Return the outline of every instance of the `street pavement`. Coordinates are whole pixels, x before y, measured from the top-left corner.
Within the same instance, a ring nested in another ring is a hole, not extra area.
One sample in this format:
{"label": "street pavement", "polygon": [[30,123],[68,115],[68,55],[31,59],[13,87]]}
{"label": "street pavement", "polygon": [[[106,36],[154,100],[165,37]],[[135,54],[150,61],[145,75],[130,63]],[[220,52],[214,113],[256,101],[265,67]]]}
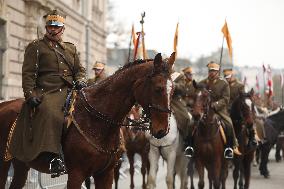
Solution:
{"label": "street pavement", "polygon": [[[265,179],[264,177],[259,174],[258,167],[252,166],[252,174],[251,178],[250,189],[284,189],[284,161],[277,163],[274,157],[275,152],[273,149],[270,155],[270,161],[268,165],[269,170],[271,175],[269,179]],[[51,179],[50,175],[42,174],[39,175],[36,171],[30,172],[28,181],[24,189],[38,189],[42,188],[51,189],[61,189],[66,188],[67,175],[61,176],[55,179]],[[125,189],[130,188],[130,183],[129,166],[127,160],[122,164],[121,173],[118,185],[118,189]],[[157,175],[157,189],[165,189],[167,188],[165,179],[166,175],[166,162],[163,162],[160,158],[159,163],[159,169]],[[135,189],[142,189],[142,177],[140,173],[140,168],[141,164],[139,156],[137,156],[135,166],[136,167],[134,179]],[[226,184],[226,188],[233,188],[232,168],[231,170],[230,168],[228,178]],[[194,176],[194,185],[197,189],[198,178],[197,173]],[[205,188],[208,188],[208,180],[206,175],[205,180]],[[179,189],[179,177],[176,180],[176,188]],[[95,189],[93,182],[92,184],[91,189]],[[114,183],[112,188],[114,189]],[[83,185],[82,188],[86,188]],[[190,185],[187,186],[190,187]]]}

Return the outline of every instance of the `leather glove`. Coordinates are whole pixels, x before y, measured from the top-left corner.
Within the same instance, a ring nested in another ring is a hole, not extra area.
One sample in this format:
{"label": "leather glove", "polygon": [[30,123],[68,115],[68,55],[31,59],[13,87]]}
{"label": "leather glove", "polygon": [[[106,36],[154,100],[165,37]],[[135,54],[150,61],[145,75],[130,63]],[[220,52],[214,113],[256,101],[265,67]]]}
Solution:
{"label": "leather glove", "polygon": [[87,86],[87,84],[83,81],[76,81],[75,83],[75,87],[77,90],[81,90],[83,88]]}
{"label": "leather glove", "polygon": [[38,106],[41,102],[40,98],[36,97],[30,97],[27,101],[28,105],[32,108],[34,108]]}

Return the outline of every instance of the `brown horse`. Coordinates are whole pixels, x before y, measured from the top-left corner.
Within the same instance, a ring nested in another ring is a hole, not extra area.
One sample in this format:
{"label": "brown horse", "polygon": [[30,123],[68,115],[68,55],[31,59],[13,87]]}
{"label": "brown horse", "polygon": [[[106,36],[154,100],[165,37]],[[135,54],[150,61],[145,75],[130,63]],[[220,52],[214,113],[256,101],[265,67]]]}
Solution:
{"label": "brown horse", "polygon": [[[248,131],[247,127],[252,127],[254,123],[253,104],[251,99],[253,95],[253,90],[248,93],[240,93],[238,97],[233,101],[230,113],[234,128],[239,144],[239,149],[242,154],[241,156],[235,156],[233,160],[234,166],[233,174],[234,182],[234,189],[237,189],[238,184],[240,189],[248,189],[250,184],[251,169],[251,165],[254,156],[255,148],[249,148],[247,144],[248,144]],[[242,182],[244,178],[245,183]]]}
{"label": "brown horse", "polygon": [[209,188],[211,189],[213,184],[215,189],[219,189],[221,185],[223,189],[225,188],[225,183],[228,173],[227,162],[224,158],[223,151],[224,153],[224,145],[220,131],[220,127],[222,127],[220,122],[220,118],[211,107],[211,95],[209,90],[208,92],[204,86],[197,86],[194,80],[194,86],[200,90],[196,95],[195,99],[195,103],[193,107],[192,113],[196,123],[195,124],[196,129],[194,135],[194,145],[195,153],[194,160],[199,176],[199,180],[198,185],[199,189],[204,189],[204,168],[206,168],[208,172]]}
{"label": "brown horse", "polygon": [[[134,184],[134,156],[136,153],[140,155],[142,163],[141,167],[142,179],[142,189],[146,189],[146,174],[149,170],[150,163],[149,162],[148,155],[150,147],[149,141],[148,140],[145,135],[145,132],[141,130],[135,128],[135,126],[131,126],[133,127],[124,127],[122,128],[126,151],[130,166],[130,170],[129,168],[131,182],[130,183],[130,188],[132,189],[135,187]],[[129,115],[131,119],[138,120],[142,117],[139,110],[139,106],[134,106],[131,111]],[[117,183],[115,188],[117,189]]]}
{"label": "brown horse", "polygon": [[[62,140],[62,144],[65,161],[68,174],[67,188],[71,189],[79,189],[86,178],[93,175],[96,189],[111,189],[113,180],[114,167],[119,158],[118,156],[120,141],[120,128],[122,121],[136,101],[143,107],[151,121],[150,128],[151,134],[158,138],[165,136],[168,132],[168,124],[170,108],[170,101],[172,93],[173,84],[170,77],[171,68],[175,60],[175,52],[167,61],[163,61],[160,53],[156,55],[154,60],[145,61],[128,64],[107,79],[96,85],[85,88],[78,92],[74,106],[73,117],[73,121],[67,132]],[[26,178],[26,174],[30,167],[42,172],[49,173],[49,169],[48,164],[45,159],[40,156],[31,162],[26,163],[13,159],[13,164],[16,172],[19,167],[23,169],[20,176],[15,174],[10,188],[23,188]],[[5,116],[5,113],[1,112],[0,122],[3,123],[6,119],[10,126],[3,125],[0,127],[11,127],[11,123],[16,119],[16,115]],[[6,129],[4,135],[0,140],[1,145],[6,144],[9,129]],[[0,175],[6,175],[5,170],[1,168]],[[1,177],[1,183],[5,183],[6,177]],[[1,157],[0,165],[6,164]],[[4,188],[3,184],[0,188]]]}

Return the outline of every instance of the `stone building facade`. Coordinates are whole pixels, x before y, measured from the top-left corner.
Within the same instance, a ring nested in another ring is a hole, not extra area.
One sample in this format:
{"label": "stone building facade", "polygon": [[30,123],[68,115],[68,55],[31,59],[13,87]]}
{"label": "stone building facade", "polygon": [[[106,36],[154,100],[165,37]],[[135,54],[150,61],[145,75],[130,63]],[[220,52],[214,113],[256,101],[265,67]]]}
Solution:
{"label": "stone building facade", "polygon": [[88,73],[92,74],[91,69],[92,65],[95,61],[106,62],[107,51],[106,48],[106,31],[105,26],[106,22],[107,0],[0,0],[0,100],[6,100],[23,97],[23,94],[21,84],[21,71],[25,48],[29,42],[42,36],[45,31],[45,23],[42,17],[44,15],[49,11],[56,8],[62,10],[67,16],[65,24],[66,28],[63,39],[72,43],[75,44],[80,54],[80,59],[82,63],[86,68]]}

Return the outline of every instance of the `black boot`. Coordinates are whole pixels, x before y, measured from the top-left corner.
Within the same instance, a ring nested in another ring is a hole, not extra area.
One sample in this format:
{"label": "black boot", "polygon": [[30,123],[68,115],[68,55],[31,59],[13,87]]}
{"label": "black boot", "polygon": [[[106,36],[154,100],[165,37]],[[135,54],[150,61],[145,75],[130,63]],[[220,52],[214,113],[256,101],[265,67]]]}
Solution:
{"label": "black boot", "polygon": [[52,159],[51,160],[49,165],[49,169],[51,176],[51,178],[59,177],[61,175],[65,174],[66,172],[65,166],[63,161],[62,158],[61,158],[57,156]]}
{"label": "black boot", "polygon": [[249,148],[253,149],[257,147],[257,142],[255,138],[255,131],[252,126],[250,127],[248,127],[248,135],[249,139],[248,144],[248,148]]}
{"label": "black boot", "polygon": [[193,157],[194,153],[193,144],[193,137],[186,137],[188,138],[184,141],[185,147],[184,153],[186,157],[190,158]]}

